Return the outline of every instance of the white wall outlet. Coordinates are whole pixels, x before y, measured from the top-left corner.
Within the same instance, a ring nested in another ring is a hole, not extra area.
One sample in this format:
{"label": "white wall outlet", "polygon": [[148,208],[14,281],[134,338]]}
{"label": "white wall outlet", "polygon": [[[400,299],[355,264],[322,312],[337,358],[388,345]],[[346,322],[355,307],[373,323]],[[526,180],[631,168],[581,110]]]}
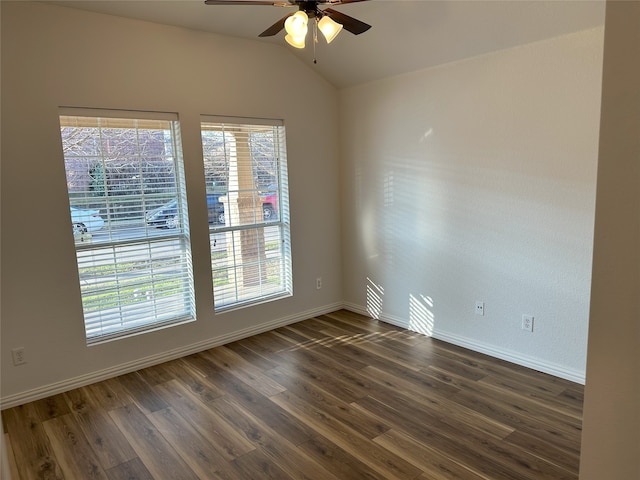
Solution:
{"label": "white wall outlet", "polygon": [[316,289],[318,289],[318,290],[322,288],[322,277],[317,277],[316,280]]}
{"label": "white wall outlet", "polygon": [[15,367],[16,366],[21,365],[27,363],[26,360],[25,355],[25,351],[24,347],[19,347],[11,350],[13,363]]}
{"label": "white wall outlet", "polygon": [[534,317],[530,315],[522,315],[522,329],[529,332],[533,332],[533,329]]}
{"label": "white wall outlet", "polygon": [[475,311],[476,315],[483,316],[484,316],[484,302],[478,301],[477,300],[475,307]]}

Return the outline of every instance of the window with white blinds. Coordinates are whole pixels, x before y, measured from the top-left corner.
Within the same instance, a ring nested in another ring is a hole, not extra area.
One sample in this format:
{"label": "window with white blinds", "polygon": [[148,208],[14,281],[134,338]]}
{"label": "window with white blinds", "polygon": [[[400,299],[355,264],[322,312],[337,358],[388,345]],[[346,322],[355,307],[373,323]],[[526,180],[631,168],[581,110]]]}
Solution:
{"label": "window with white blinds", "polygon": [[215,309],[220,310],[258,303],[292,295],[291,250],[285,134],[283,123],[276,121],[211,117],[203,117],[201,125],[205,176],[209,209],[214,203],[221,206],[223,215],[210,216],[210,235]]}
{"label": "window with white blinds", "polygon": [[76,109],[63,109],[60,116],[60,126],[70,205],[70,227],[74,235],[87,341],[92,343],[192,320],[195,316],[193,281],[183,164],[177,115],[136,112],[87,111]]}

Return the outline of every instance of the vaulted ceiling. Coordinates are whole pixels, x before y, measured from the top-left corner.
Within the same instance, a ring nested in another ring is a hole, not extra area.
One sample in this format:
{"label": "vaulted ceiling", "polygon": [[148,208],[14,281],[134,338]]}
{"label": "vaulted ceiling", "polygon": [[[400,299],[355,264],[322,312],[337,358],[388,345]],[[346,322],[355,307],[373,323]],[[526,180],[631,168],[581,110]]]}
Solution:
{"label": "vaulted ceiling", "polygon": [[315,51],[316,65],[312,43],[308,41],[305,50],[296,50],[285,43],[283,31],[274,37],[257,38],[262,31],[293,10],[280,7],[250,5],[228,6],[206,6],[203,0],[74,0],[52,2],[66,6],[120,16],[277,44],[290,51],[338,88],[343,88],[390,76],[396,75],[590,28],[604,24],[604,0],[513,0],[509,1],[467,0],[373,0],[336,6],[334,9],[372,25],[370,30],[356,37],[345,30],[329,45],[320,37]]}

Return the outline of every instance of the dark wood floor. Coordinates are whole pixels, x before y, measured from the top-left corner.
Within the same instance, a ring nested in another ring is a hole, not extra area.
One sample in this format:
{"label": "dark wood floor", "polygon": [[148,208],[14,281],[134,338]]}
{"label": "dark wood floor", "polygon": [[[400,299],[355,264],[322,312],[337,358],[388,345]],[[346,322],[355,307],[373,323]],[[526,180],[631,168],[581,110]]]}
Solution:
{"label": "dark wood floor", "polygon": [[473,352],[346,311],[339,311],[120,377],[3,411],[3,418],[14,479],[226,479],[230,480],[291,479],[329,480],[334,479],[490,479],[578,479],[583,387]]}

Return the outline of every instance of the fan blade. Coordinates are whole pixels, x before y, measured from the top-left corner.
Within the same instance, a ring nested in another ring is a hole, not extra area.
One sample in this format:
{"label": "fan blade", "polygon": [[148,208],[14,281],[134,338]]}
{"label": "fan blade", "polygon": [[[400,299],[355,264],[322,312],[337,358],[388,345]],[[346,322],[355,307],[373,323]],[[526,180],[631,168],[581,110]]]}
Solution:
{"label": "fan blade", "polygon": [[293,4],[287,0],[281,1],[257,0],[205,0],[205,5],[255,5],[278,6],[292,6]]}
{"label": "fan blade", "polygon": [[337,11],[330,8],[328,8],[322,11],[326,14],[333,20],[343,25],[344,29],[356,35],[363,33],[371,28],[371,26],[361,21]]}
{"label": "fan blade", "polygon": [[279,20],[259,35],[259,37],[264,37],[273,36],[280,32],[284,27],[286,19],[293,14],[290,14],[286,16]]}

